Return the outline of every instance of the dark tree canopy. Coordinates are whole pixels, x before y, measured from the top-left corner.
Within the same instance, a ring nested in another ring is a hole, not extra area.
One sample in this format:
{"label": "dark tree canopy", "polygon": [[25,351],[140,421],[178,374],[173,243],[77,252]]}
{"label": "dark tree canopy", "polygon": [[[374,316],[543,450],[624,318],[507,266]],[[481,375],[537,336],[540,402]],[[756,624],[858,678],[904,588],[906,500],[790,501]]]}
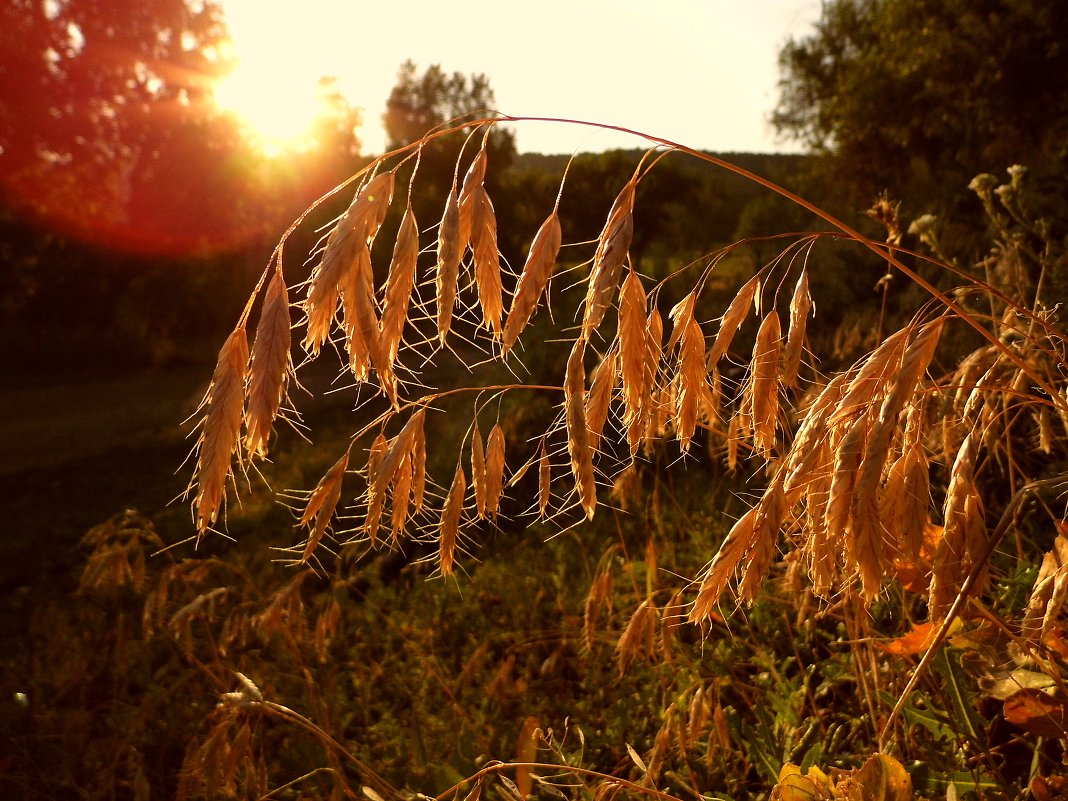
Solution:
{"label": "dark tree canopy", "polygon": [[431,65],[419,76],[415,62],[408,60],[398,70],[397,83],[391,92],[383,118],[388,147],[392,149],[417,140],[430,130],[448,121],[471,116],[489,116],[495,108],[495,95],[485,74],[465,75],[459,72],[448,74],[437,64]]}
{"label": "dark tree canopy", "polygon": [[[216,108],[212,86],[230,68],[227,30],[220,5],[212,0],[148,0],[136,4],[101,0],[13,0],[0,8],[0,191],[5,204],[69,234],[114,248],[175,255],[232,248],[273,234],[282,215],[277,204],[305,203],[311,191],[322,191],[341,176],[324,176],[320,153],[269,165],[245,136],[237,120]],[[352,115],[321,125],[318,138],[338,153],[350,153],[353,144]],[[326,82],[321,89],[327,106],[338,110],[335,87]]]}
{"label": "dark tree canopy", "polygon": [[808,145],[814,152],[833,155],[834,168],[849,175],[861,204],[885,188],[896,196],[947,200],[947,192],[962,195],[969,180],[980,172],[1000,172],[1016,162],[1040,171],[1062,172],[1068,147],[1068,44],[1064,34],[1068,2],[1031,0],[827,0],[814,34],[788,43],[780,53],[782,97],[772,119],[779,132]]}

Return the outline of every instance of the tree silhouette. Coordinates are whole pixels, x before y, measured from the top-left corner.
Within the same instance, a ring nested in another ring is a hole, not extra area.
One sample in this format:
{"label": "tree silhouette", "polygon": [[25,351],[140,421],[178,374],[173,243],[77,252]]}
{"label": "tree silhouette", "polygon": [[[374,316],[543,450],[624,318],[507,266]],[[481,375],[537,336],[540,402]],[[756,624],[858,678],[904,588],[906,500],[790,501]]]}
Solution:
{"label": "tree silhouette", "polygon": [[[271,164],[250,143],[235,118],[220,111],[213,100],[213,84],[233,66],[221,6],[215,2],[191,4],[181,0],[152,0],[132,6],[97,0],[41,3],[17,0],[0,10],[0,157],[0,177],[8,204],[68,233],[114,248],[176,255],[224,250],[262,239],[277,228],[281,219],[350,170],[357,146],[353,131],[357,116],[327,79],[320,88],[327,114],[317,129],[318,151]],[[332,165],[319,157],[325,148],[335,155]]]}
{"label": "tree silhouette", "polygon": [[772,119],[779,132],[799,140],[815,152],[833,156],[825,175],[833,185],[855,187],[847,201],[855,208],[887,189],[897,197],[925,198],[931,206],[920,211],[944,211],[965,200],[979,214],[966,184],[979,172],[999,172],[1013,163],[1025,164],[1036,172],[1063,173],[1068,137],[1068,92],[1061,77],[1068,69],[1068,54],[1063,41],[1063,3],[955,0],[948,2],[889,0],[833,0],[825,4],[814,34],[787,42],[780,55],[782,97]]}

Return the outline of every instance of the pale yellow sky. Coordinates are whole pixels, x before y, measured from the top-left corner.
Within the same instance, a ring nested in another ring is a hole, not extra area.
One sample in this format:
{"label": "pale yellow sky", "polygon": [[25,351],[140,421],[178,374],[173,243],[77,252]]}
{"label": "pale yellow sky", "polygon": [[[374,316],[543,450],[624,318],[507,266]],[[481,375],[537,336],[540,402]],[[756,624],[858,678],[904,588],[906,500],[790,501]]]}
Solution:
{"label": "pale yellow sky", "polygon": [[[380,118],[400,64],[410,57],[422,68],[437,62],[446,72],[487,73],[501,112],[512,115],[576,118],[629,127],[694,147],[722,151],[780,151],[793,149],[790,143],[777,143],[766,120],[777,99],[777,52],[789,36],[804,35],[819,17],[820,0],[669,0],[655,10],[649,0],[544,0],[526,5],[498,0],[465,0],[446,3],[411,0],[403,4],[346,2],[342,0],[223,0],[236,52],[245,72],[234,101],[267,108],[281,121],[300,119],[320,75],[334,75],[351,102],[364,108],[366,152],[381,148]],[[546,123],[525,123],[515,127],[520,151],[559,152],[640,146],[642,141],[605,132]]]}

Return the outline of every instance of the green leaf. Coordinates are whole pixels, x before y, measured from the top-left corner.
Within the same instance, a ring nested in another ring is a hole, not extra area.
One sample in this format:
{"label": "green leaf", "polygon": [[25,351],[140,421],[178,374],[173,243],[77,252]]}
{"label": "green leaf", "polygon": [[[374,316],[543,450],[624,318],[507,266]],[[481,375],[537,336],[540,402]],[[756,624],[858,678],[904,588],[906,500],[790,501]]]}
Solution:
{"label": "green leaf", "polygon": [[952,649],[941,647],[933,660],[933,666],[937,673],[945,680],[944,689],[949,697],[954,711],[953,720],[959,730],[974,744],[983,746],[983,738],[981,732],[986,731],[986,723],[981,717],[972,701],[973,695],[968,685],[968,677],[960,665],[960,653]]}
{"label": "green leaf", "polygon": [[[950,724],[949,716],[940,710],[931,708],[928,700],[920,694],[913,692],[902,709],[902,716],[906,724],[910,728],[917,725],[927,729],[938,739],[955,739],[956,732]],[[898,699],[886,691],[880,691],[880,695],[891,709],[896,705]],[[926,708],[918,708],[915,702],[923,698]]]}

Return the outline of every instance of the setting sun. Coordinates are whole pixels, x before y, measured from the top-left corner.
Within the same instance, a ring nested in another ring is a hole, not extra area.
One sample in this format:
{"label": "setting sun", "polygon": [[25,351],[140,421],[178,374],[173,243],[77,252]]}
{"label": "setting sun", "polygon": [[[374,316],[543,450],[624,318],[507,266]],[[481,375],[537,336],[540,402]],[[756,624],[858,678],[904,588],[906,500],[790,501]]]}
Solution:
{"label": "setting sun", "polygon": [[315,82],[289,77],[283,70],[273,69],[265,73],[262,68],[267,65],[241,59],[233,72],[215,86],[213,93],[219,107],[238,116],[266,155],[275,156],[287,151],[304,150],[312,147],[312,123],[321,110]]}
{"label": "setting sun", "polygon": [[[354,98],[352,85],[333,80],[344,68],[345,60],[338,62],[337,49],[328,47],[319,31],[329,30],[323,8],[302,8],[300,13],[240,0],[232,0],[225,3],[225,23],[230,36],[229,51],[234,69],[214,86],[213,95],[218,106],[241,119],[249,136],[267,156],[276,157],[288,153],[313,151],[324,144],[319,138],[324,129],[318,124],[337,112],[337,100],[361,108],[366,102]],[[363,140],[362,130],[356,133]]]}

